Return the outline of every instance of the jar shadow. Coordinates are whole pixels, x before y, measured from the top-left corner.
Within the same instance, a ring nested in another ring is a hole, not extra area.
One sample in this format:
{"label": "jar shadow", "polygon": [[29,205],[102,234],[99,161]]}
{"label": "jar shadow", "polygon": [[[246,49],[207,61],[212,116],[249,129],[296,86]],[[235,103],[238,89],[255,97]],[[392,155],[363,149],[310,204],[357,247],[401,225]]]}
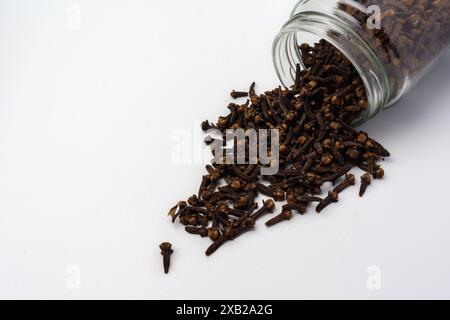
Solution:
{"label": "jar shadow", "polygon": [[[381,112],[358,128],[365,131],[370,132],[371,136],[382,141],[384,137],[397,134],[405,134],[409,129],[417,130],[421,127],[435,126],[435,117],[438,113],[440,117],[450,119],[450,103],[445,105],[438,105],[434,103],[435,97],[438,97],[450,89],[450,52],[448,52],[433,68],[418,84],[399,101],[390,108]],[[440,110],[435,109],[440,108]]]}

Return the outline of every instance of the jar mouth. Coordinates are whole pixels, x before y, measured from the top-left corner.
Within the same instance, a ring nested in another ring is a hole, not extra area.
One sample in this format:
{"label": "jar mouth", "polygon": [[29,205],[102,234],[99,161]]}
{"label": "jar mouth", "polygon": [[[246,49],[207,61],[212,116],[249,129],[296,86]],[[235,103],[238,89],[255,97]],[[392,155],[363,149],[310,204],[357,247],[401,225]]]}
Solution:
{"label": "jar mouth", "polygon": [[354,66],[363,81],[366,91],[368,104],[367,108],[359,118],[354,121],[353,125],[357,126],[362,124],[369,119],[375,116],[387,103],[389,95],[389,80],[386,71],[381,63],[367,43],[357,34],[352,29],[348,23],[325,14],[317,12],[308,11],[295,14],[284,26],[276,38],[273,45],[273,61],[277,75],[283,85],[288,88],[294,83],[296,66],[300,63],[301,69],[305,68],[298,45],[304,42],[309,42],[304,40],[312,37],[317,40],[324,39],[330,43],[344,54]]}

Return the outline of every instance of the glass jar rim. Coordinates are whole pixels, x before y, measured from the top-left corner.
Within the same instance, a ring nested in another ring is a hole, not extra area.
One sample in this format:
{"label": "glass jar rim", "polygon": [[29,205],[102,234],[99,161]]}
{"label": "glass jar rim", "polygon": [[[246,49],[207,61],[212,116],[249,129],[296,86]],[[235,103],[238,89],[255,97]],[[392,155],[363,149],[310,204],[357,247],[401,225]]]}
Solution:
{"label": "glass jar rim", "polygon": [[[389,96],[389,80],[386,71],[377,56],[363,38],[358,35],[346,22],[335,17],[319,12],[310,11],[304,12],[298,12],[298,6],[308,0],[303,0],[296,7],[292,13],[296,12],[282,28],[276,37],[273,44],[273,61],[277,75],[284,86],[288,86],[293,83],[293,76],[287,77],[287,66],[291,72],[296,68],[298,62],[303,70],[304,65],[298,48],[294,48],[300,43],[297,40],[299,33],[306,33],[329,42],[344,54],[354,66],[361,78],[365,86],[368,100],[368,106],[366,110],[358,120],[353,124],[356,126],[362,124],[370,118],[374,117],[381,109],[385,107]],[[371,66],[364,68],[362,64],[354,55],[350,49],[345,47],[341,42],[336,39],[336,35],[345,36],[348,45],[352,46],[353,51],[363,55],[365,61]]]}

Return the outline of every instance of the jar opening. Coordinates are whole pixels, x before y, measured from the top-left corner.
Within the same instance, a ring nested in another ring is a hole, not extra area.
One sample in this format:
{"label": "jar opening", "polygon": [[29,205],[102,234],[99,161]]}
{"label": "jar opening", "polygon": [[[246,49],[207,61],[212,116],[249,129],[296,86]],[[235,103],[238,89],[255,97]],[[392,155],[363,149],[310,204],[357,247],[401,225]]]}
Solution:
{"label": "jar opening", "polygon": [[360,125],[370,118],[376,115],[385,105],[389,96],[389,81],[386,73],[382,65],[376,56],[362,38],[361,38],[347,26],[333,17],[315,12],[304,12],[294,15],[285,25],[275,39],[273,47],[273,53],[274,65],[278,76],[283,86],[289,87],[294,83],[296,66],[299,64],[303,70],[305,66],[302,60],[299,45],[303,43],[308,43],[313,44],[321,39],[325,39],[345,55],[355,68],[363,81],[366,91],[368,102],[368,106],[365,112],[354,123],[355,126]]}

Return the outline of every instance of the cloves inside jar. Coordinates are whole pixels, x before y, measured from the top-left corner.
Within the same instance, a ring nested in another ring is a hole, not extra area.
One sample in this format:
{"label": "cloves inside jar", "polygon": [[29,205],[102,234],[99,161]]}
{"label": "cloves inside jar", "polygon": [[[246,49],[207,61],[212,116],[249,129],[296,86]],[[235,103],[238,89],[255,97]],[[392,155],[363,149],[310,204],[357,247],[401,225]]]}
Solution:
{"label": "cloves inside jar", "polygon": [[[353,124],[360,124],[374,116],[380,111],[391,106],[406,94],[424,75],[430,68],[450,48],[450,1],[445,0],[301,0],[294,9],[289,20],[283,27],[274,42],[273,53],[275,68],[282,84],[288,87],[295,79],[297,64],[306,69],[313,61],[312,57],[302,55],[300,46],[304,42],[315,42],[323,38],[338,48],[352,63],[364,82],[355,95],[362,95],[364,87],[368,100],[360,103],[367,104],[366,109]],[[338,66],[329,66],[325,61],[325,67],[334,69],[338,78],[347,76]]]}

